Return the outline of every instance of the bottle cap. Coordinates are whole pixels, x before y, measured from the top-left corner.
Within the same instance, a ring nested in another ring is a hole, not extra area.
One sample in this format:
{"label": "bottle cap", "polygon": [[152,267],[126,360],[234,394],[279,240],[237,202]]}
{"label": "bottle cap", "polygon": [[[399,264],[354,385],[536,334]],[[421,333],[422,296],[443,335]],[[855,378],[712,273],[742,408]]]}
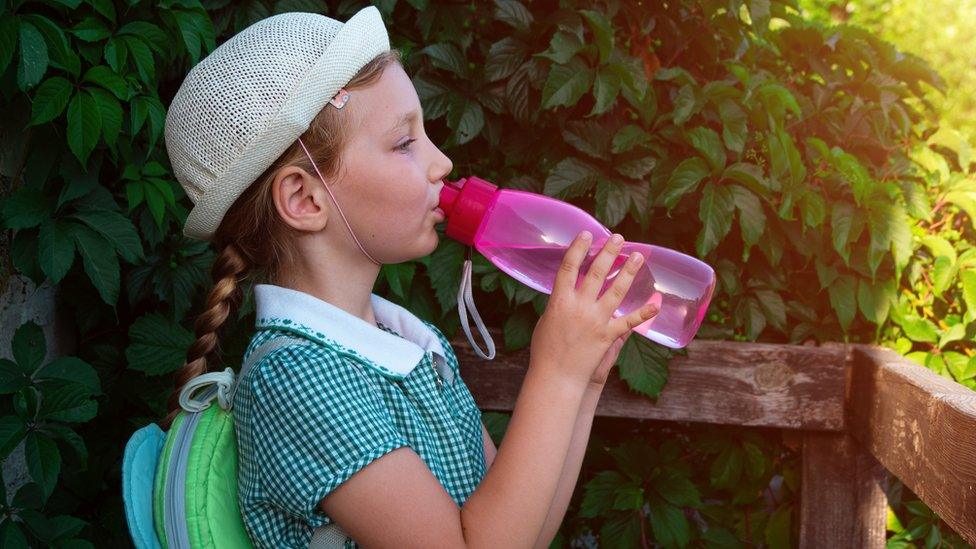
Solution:
{"label": "bottle cap", "polygon": [[474,245],[474,238],[491,203],[498,188],[496,185],[475,176],[466,177],[454,182],[446,181],[440,193],[439,207],[444,211],[447,224],[445,234],[451,238],[469,246]]}

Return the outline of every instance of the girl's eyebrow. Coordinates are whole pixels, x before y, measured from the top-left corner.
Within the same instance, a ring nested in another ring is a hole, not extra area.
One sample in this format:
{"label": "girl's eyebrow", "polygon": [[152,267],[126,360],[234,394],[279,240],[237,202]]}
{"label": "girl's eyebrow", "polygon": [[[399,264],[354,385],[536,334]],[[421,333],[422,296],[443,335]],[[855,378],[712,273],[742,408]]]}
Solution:
{"label": "girl's eyebrow", "polygon": [[391,134],[401,127],[417,119],[418,115],[418,111],[410,111],[412,112],[405,113],[399,116],[396,122],[386,133]]}

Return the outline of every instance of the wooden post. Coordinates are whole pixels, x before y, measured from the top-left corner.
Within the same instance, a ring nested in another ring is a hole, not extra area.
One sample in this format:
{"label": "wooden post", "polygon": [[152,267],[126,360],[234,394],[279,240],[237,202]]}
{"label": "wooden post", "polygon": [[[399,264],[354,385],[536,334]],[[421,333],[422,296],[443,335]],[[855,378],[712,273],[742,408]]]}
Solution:
{"label": "wooden post", "polygon": [[885,524],[887,505],[886,495],[887,475],[885,469],[850,436],[844,433],[806,432],[803,436],[799,524],[799,547],[803,549],[836,548],[879,549],[884,547],[886,542]]}

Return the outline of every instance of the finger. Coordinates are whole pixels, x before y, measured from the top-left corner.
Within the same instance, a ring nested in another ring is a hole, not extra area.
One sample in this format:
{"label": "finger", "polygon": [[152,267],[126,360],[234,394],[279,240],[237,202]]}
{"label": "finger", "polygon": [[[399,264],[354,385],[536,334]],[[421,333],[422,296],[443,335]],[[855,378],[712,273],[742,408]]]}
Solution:
{"label": "finger", "polygon": [[562,292],[570,292],[575,291],[576,285],[579,275],[579,268],[589,249],[592,236],[588,231],[581,231],[574,239],[565,253],[559,269],[558,270],[553,283],[553,293]]}
{"label": "finger", "polygon": [[645,303],[644,305],[624,316],[614,319],[611,323],[618,333],[625,333],[629,331],[657,315],[659,311],[659,307],[651,303]]}
{"label": "finger", "polygon": [[623,240],[622,236],[618,234],[614,234],[611,238],[604,242],[603,247],[589,267],[580,289],[583,295],[596,299],[606,280],[606,278],[611,266],[616,259],[622,246]]}
{"label": "finger", "polygon": [[606,290],[599,300],[610,313],[614,313],[620,305],[628,292],[643,262],[643,255],[639,252],[633,252],[626,261],[615,278],[611,287]]}

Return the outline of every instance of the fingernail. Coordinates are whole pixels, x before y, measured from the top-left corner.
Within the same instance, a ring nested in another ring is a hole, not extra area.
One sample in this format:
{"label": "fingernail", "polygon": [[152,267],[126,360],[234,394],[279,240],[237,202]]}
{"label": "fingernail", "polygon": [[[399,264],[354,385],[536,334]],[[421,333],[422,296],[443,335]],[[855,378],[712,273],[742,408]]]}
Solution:
{"label": "fingernail", "polygon": [[592,238],[592,234],[588,231],[583,230],[580,234],[581,239],[584,240],[589,240]]}
{"label": "fingernail", "polygon": [[633,252],[635,253],[632,253],[629,259],[635,264],[640,264],[643,259],[643,255],[638,252]]}
{"label": "fingernail", "polygon": [[623,237],[622,236],[618,234],[614,234],[611,238],[611,240],[614,244],[618,244],[622,242],[623,241]]}

